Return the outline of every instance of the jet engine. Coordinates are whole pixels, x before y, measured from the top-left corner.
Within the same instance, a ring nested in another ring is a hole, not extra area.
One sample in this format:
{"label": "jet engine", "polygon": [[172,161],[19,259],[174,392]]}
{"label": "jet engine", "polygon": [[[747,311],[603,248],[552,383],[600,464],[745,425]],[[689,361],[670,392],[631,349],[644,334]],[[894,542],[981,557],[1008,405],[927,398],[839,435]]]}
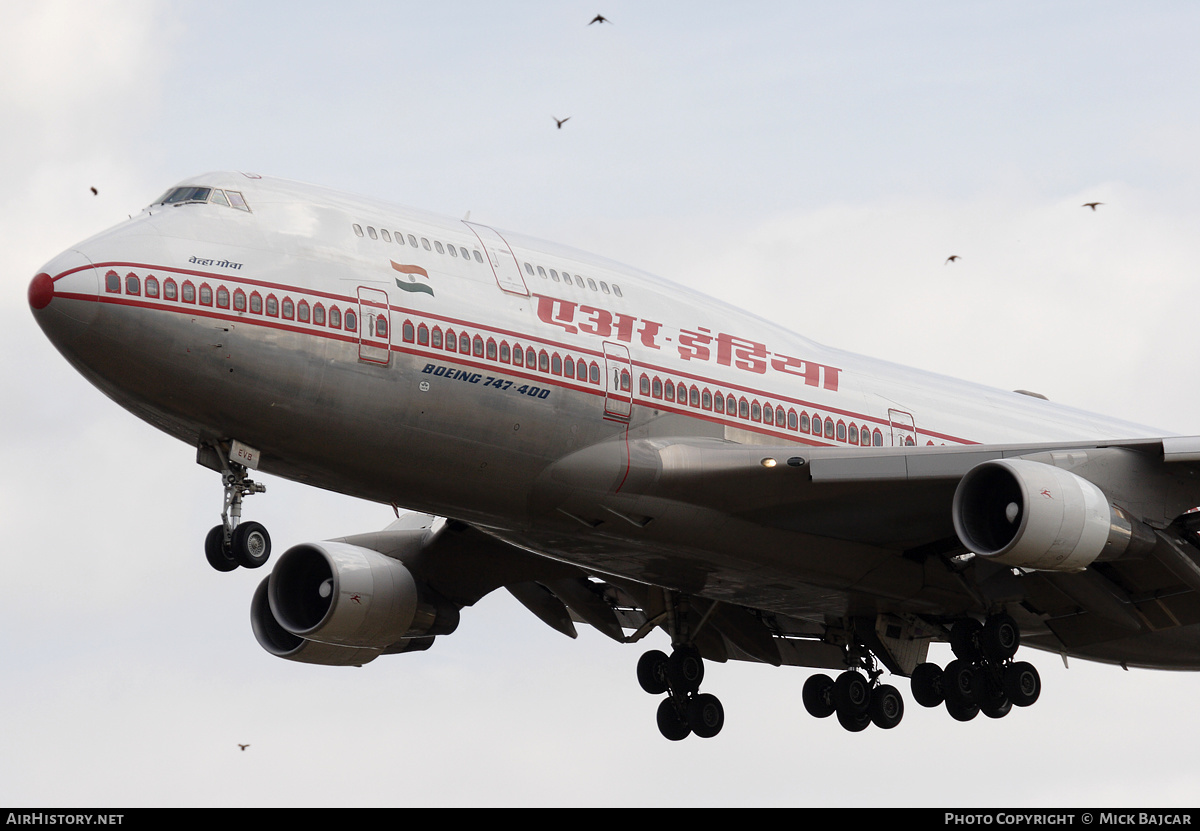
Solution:
{"label": "jet engine", "polygon": [[331,665],[359,665],[373,660],[375,656],[428,648],[434,636],[452,633],[459,623],[459,606],[438,597],[416,578],[401,561],[367,548],[342,542],[325,542],[296,545],[281,556],[271,575],[261,583],[252,602],[251,619],[256,638],[268,652],[291,660]]}
{"label": "jet engine", "polygon": [[953,500],[953,522],[959,540],[974,553],[1010,566],[1053,571],[1081,571],[1094,561],[1115,559],[1127,553],[1139,552],[1154,544],[1153,532],[1111,504],[1102,491],[1091,482],[1075,474],[1052,465],[1021,459],[1003,459],[984,462],[971,469],[960,481]]}

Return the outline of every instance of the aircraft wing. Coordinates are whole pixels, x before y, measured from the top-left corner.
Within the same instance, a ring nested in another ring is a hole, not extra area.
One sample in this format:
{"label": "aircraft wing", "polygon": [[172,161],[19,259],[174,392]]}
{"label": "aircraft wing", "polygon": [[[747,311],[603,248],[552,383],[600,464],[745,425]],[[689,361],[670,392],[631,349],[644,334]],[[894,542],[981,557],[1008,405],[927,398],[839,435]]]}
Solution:
{"label": "aircraft wing", "polygon": [[[1200,550],[1181,516],[1200,503],[1200,438],[1176,437],[1097,442],[951,447],[841,448],[737,444],[713,439],[682,437],[631,439],[589,447],[559,461],[547,471],[541,492],[548,508],[604,534],[604,527],[618,527],[621,537],[644,540],[644,558],[657,562],[638,577],[652,584],[680,587],[691,580],[698,593],[727,598],[726,605],[753,609],[777,637],[803,636],[829,612],[890,611],[931,620],[966,613],[984,614],[999,604],[1020,604],[1028,644],[1104,658],[1103,644],[1148,631],[1200,622]],[[1056,482],[1095,484],[1111,511],[1111,523],[1130,527],[1119,556],[1112,556],[1111,539],[1087,566],[1014,568],[1002,559],[959,557],[969,552],[955,529],[955,495],[964,477],[983,463],[1016,459],[1055,470]],[[701,535],[716,548],[731,544],[744,554],[716,556],[701,565],[670,554],[671,541],[693,554],[702,547]],[[594,563],[616,570],[622,564],[593,551]],[[808,594],[787,588],[807,581],[816,589]],[[794,662],[826,666],[811,655]],[[701,529],[689,539],[688,525]]]}

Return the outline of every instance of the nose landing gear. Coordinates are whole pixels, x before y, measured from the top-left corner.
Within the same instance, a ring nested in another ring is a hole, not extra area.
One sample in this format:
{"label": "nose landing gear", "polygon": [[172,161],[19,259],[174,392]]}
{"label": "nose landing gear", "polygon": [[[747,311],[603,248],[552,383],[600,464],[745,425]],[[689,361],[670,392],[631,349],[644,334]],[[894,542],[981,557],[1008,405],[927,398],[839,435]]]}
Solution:
{"label": "nose landing gear", "polygon": [[259,568],[268,561],[271,550],[271,540],[266,528],[262,524],[252,521],[240,522],[242,501],[247,496],[266,491],[265,485],[247,478],[247,466],[228,460],[222,449],[202,444],[197,460],[206,466],[221,470],[224,490],[224,499],[221,524],[213,527],[206,536],[204,547],[206,558],[215,571],[230,572],[238,567]]}

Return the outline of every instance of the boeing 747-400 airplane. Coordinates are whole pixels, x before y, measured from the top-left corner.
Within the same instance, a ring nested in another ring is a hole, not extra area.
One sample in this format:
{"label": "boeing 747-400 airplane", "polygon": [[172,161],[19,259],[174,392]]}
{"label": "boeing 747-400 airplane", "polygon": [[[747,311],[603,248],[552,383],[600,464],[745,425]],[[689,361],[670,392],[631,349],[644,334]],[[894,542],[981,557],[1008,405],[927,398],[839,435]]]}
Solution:
{"label": "boeing 747-400 airplane", "polygon": [[[805,708],[852,731],[899,724],[905,700],[884,675],[910,677],[914,700],[964,720],[1034,703],[1042,685],[1034,666],[1014,659],[1020,644],[1090,660],[1169,669],[1200,669],[1200,512],[1200,438],[1164,436],[1160,431],[831,349],[708,297],[605,259],[489,227],[258,175],[214,172],[174,186],[139,215],[61,253],[33,278],[27,296],[41,329],[74,367],[121,406],[197,449],[197,461],[222,475],[226,510],[203,544],[217,570],[262,566],[271,552],[264,526],[241,518],[244,498],[264,488],[249,477],[257,470],[413,511],[383,531],[293,547],[281,555],[251,602],[254,632],[265,650],[292,661],[359,666],[383,655],[426,649],[456,628],[461,610],[501,586],[550,626],[570,636],[582,621],[620,642],[638,641],[656,626],[669,633],[673,651],[644,653],[636,670],[642,688],[659,697],[658,728],[668,739],[716,735],[725,718],[718,698],[700,691],[705,661],[743,660],[826,669],[803,684]],[[943,668],[926,660],[932,641],[950,641],[955,659]]]}

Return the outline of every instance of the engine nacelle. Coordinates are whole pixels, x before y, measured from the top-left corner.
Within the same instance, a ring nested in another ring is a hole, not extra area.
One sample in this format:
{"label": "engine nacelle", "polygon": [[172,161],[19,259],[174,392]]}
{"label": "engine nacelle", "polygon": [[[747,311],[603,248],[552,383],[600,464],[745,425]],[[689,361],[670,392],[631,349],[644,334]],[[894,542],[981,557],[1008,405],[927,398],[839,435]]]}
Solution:
{"label": "engine nacelle", "polygon": [[1111,560],[1154,539],[1140,524],[1112,505],[1102,491],[1088,480],[1055,466],[1022,459],[1003,459],[984,462],[971,469],[960,481],[953,500],[953,523],[960,541],[972,552],[1011,566],[1054,571],[1080,571],[1096,560]]}
{"label": "engine nacelle", "polygon": [[270,579],[270,574],[259,583],[254,595],[251,607],[251,624],[256,639],[262,647],[272,654],[290,660],[307,663],[336,666],[360,666],[371,661],[382,652],[378,649],[347,647],[307,640],[291,633],[282,627],[272,614],[268,599],[268,586]]}
{"label": "engine nacelle", "polygon": [[[459,607],[441,599],[419,582],[402,562],[369,549],[346,543],[328,541],[296,545],[281,556],[268,580],[266,592],[272,619],[284,633],[309,641],[344,647],[356,647],[387,653],[405,651],[432,635],[450,634],[458,625]],[[274,652],[268,643],[286,647],[288,640],[270,632],[270,626],[255,624],[266,633],[265,647]]]}

